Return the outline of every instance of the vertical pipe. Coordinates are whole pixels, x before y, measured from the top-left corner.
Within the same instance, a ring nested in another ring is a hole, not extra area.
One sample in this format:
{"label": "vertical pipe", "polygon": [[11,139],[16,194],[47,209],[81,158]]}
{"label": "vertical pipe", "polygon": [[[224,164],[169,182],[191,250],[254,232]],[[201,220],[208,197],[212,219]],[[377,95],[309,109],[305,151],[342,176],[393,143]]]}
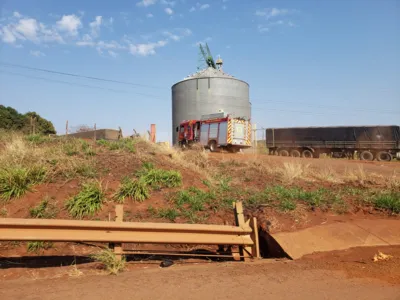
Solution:
{"label": "vertical pipe", "polygon": [[156,141],[156,124],[151,124],[150,136],[151,142],[155,143]]}

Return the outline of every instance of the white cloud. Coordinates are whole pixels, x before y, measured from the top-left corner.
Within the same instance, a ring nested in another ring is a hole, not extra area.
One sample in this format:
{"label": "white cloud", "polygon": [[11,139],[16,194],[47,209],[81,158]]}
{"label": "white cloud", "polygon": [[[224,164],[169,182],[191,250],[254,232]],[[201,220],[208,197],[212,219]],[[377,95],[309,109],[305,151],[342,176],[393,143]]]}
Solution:
{"label": "white cloud", "polygon": [[103,17],[101,16],[96,16],[94,21],[90,23],[89,22],[90,29],[91,27],[91,32],[92,36],[97,37],[99,35],[100,29],[100,28],[102,24]]}
{"label": "white cloud", "polygon": [[112,57],[115,58],[119,55],[117,53],[111,50],[108,50],[108,54]]}
{"label": "white cloud", "polygon": [[172,9],[168,7],[167,9],[166,7],[164,11],[169,15],[172,15],[174,12]]}
{"label": "white cloud", "polygon": [[64,41],[60,34],[53,28],[49,29],[42,23],[39,24],[41,36],[40,39],[44,42],[55,42],[64,43]]}
{"label": "white cloud", "polygon": [[81,46],[94,46],[95,44],[92,38],[89,34],[84,34],[84,35],[80,41],[76,42],[76,45]]}
{"label": "white cloud", "polygon": [[155,16],[153,14],[149,13],[145,16],[148,18],[152,18]]}
{"label": "white cloud", "polygon": [[202,10],[208,9],[210,6],[209,4],[204,4],[200,6],[199,9]]}
{"label": "white cloud", "polygon": [[161,1],[160,3],[164,5],[174,6],[176,3],[176,1],[172,1],[162,0]]}
{"label": "white cloud", "polygon": [[22,18],[22,16],[19,12],[15,11],[13,14],[14,17],[17,18]]}
{"label": "white cloud", "polygon": [[143,0],[139,2],[137,2],[137,6],[146,7],[152,5],[153,5],[158,1],[156,0]]}
{"label": "white cloud", "polygon": [[269,31],[270,29],[268,27],[261,25],[258,26],[258,30],[260,33],[264,33]]}
{"label": "white cloud", "polygon": [[21,34],[27,39],[33,41],[37,41],[37,36],[39,28],[38,22],[34,19],[30,18],[31,19],[20,19],[18,23],[15,27],[16,32],[20,33]]}
{"label": "white cloud", "polygon": [[81,21],[79,17],[73,14],[71,15],[63,15],[63,17],[55,24],[57,24],[57,28],[61,31],[67,32],[68,34],[72,36],[76,36],[78,33],[78,29],[82,27],[82,25]]}
{"label": "white cloud", "polygon": [[15,35],[14,35],[12,31],[8,26],[4,26],[3,28],[0,28],[0,35],[1,37],[3,42],[10,44],[14,44],[15,43],[17,39]]}
{"label": "white cloud", "polygon": [[177,28],[173,30],[173,32],[168,31],[164,31],[163,34],[164,35],[168,37],[170,39],[176,41],[178,41],[185,37],[192,35],[192,31],[190,29],[186,28]]}
{"label": "white cloud", "polygon": [[193,5],[189,10],[189,12],[194,12],[196,9]]}
{"label": "white cloud", "polygon": [[156,48],[164,47],[167,43],[167,41],[163,40],[161,40],[156,43],[138,44],[130,44],[129,46],[129,50],[132,55],[146,56],[150,55],[154,55],[156,52]]}
{"label": "white cloud", "polygon": [[36,50],[38,51],[35,51],[31,50],[30,53],[30,55],[37,57],[42,57],[46,56],[43,52]]}
{"label": "white cloud", "polygon": [[265,17],[266,19],[270,19],[275,17],[287,15],[294,12],[294,11],[286,9],[272,8],[268,8],[261,10],[257,10],[255,14],[256,16]]}

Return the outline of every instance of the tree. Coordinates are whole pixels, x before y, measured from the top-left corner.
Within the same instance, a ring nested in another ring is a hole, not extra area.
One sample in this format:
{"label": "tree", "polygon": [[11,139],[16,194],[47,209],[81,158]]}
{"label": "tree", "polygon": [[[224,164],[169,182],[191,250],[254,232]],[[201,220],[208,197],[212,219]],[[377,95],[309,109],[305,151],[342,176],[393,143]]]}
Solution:
{"label": "tree", "polygon": [[32,132],[32,128],[31,124],[35,126],[35,133],[42,134],[55,134],[56,130],[51,122],[43,118],[35,112],[29,112],[25,114],[21,114],[17,112],[14,108],[8,107],[3,106],[5,105],[0,105],[0,128],[8,130],[21,131],[28,134]]}

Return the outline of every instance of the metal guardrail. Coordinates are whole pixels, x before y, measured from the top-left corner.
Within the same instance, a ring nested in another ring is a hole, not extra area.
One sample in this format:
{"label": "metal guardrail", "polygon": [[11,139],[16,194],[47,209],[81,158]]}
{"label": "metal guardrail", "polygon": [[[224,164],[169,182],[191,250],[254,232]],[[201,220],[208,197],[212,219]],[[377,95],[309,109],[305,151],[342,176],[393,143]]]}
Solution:
{"label": "metal guardrail", "polygon": [[256,218],[244,222],[242,203],[237,201],[234,205],[237,226],[194,224],[148,223],[123,222],[123,205],[116,205],[116,222],[96,221],[67,220],[28,219],[0,218],[0,241],[41,241],[64,242],[105,242],[110,243],[115,252],[119,256],[123,254],[121,243],[158,244],[226,245],[230,246],[237,245],[240,249],[240,256],[246,260],[251,257],[259,258],[258,232]]}

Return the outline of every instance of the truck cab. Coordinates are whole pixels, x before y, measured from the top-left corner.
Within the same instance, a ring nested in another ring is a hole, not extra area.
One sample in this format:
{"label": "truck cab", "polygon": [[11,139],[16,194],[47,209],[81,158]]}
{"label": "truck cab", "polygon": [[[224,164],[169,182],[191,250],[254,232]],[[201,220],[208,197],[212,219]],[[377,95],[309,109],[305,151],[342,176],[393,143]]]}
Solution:
{"label": "truck cab", "polygon": [[190,144],[198,142],[200,138],[200,121],[196,120],[192,120],[188,121],[185,121],[181,123],[179,127],[175,128],[179,134],[178,133],[179,140],[179,144],[183,147],[189,146]]}

